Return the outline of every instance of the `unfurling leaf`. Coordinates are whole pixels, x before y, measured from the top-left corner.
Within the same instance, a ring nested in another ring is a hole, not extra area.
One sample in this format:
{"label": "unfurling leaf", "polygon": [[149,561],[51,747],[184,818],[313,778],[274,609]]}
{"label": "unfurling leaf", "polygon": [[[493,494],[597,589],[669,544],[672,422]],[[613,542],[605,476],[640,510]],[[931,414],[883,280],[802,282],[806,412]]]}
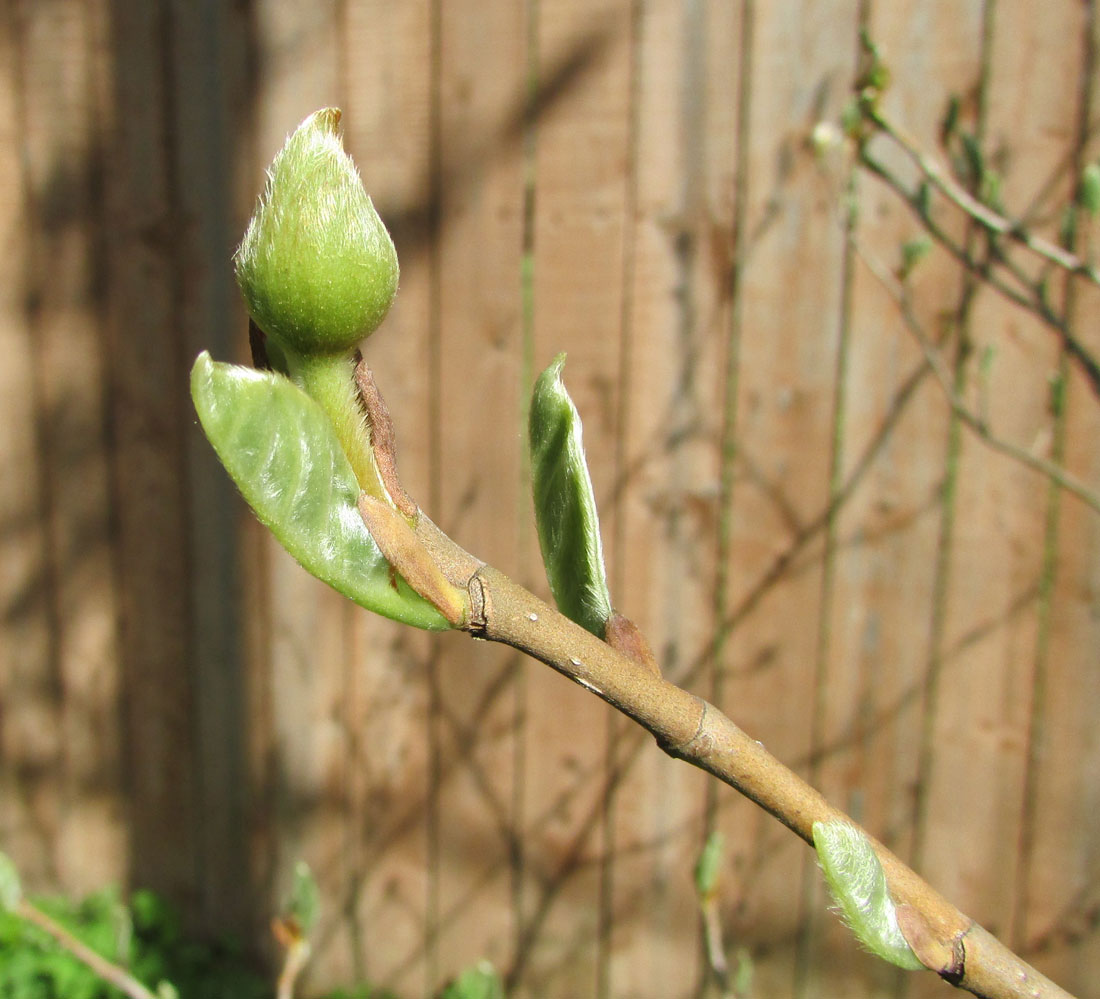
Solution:
{"label": "unfurling leaf", "polygon": [[566,355],[560,354],[538,378],[534,388],[529,418],[529,439],[535,512],[541,551],[553,597],[561,613],[601,638],[612,610],[605,569],[594,494],[583,449],[581,420],[560,378]]}
{"label": "unfurling leaf", "polygon": [[319,405],[282,375],[213,361],[207,352],[201,353],[192,368],[191,392],[203,429],[234,482],[261,521],[304,568],[363,607],[390,618],[424,629],[441,630],[450,627],[444,617],[394,573],[365,527],[358,509],[359,484],[332,426]]}
{"label": "unfurling leaf", "polygon": [[844,921],[867,949],[884,960],[908,970],[918,970],[924,967],[907,943],[898,923],[896,907],[890,895],[882,866],[867,836],[849,822],[837,821],[815,822],[813,826],[814,844],[825,879]]}

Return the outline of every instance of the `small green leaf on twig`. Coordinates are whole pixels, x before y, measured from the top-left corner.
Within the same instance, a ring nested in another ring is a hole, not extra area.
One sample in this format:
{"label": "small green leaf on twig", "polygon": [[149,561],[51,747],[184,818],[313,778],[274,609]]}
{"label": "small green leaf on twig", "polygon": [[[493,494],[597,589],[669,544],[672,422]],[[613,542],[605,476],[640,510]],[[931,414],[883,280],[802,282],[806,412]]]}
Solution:
{"label": "small green leaf on twig", "polygon": [[15,911],[22,899],[22,891],[21,880],[14,864],[5,853],[0,852],[0,913]]}
{"label": "small green leaf on twig", "polygon": [[725,844],[723,835],[718,831],[713,831],[708,837],[696,864],[695,871],[695,881],[696,889],[700,899],[705,900],[715,894],[724,857]]}
{"label": "small green leaf on twig", "polygon": [[449,626],[444,616],[400,579],[396,578],[358,513],[359,484],[333,428],[318,404],[283,375],[215,362],[204,352],[196,359],[191,378],[192,395],[202,426],[227,471],[262,523],[269,527],[288,552],[307,570],[365,608],[415,627],[442,630]]}
{"label": "small green leaf on twig", "polygon": [[310,867],[305,861],[299,860],[295,865],[291,894],[288,902],[286,915],[294,919],[303,934],[308,936],[316,925],[320,908],[320,893]]}
{"label": "small green leaf on twig", "polygon": [[1078,196],[1079,203],[1086,212],[1094,218],[1100,216],[1100,163],[1091,162],[1083,170],[1079,185]]}
{"label": "small green leaf on twig", "polygon": [[602,639],[612,609],[605,571],[594,493],[583,449],[581,419],[560,378],[566,355],[560,354],[536,380],[529,417],[529,441],[535,511],[540,545],[550,587],[560,612]]}
{"label": "small green leaf on twig", "polygon": [[850,823],[837,820],[828,822],[815,822],[813,826],[814,844],[824,876],[842,917],[852,931],[867,949],[884,960],[909,970],[917,970],[924,967],[907,943],[898,924],[897,911],[889,892],[882,866],[867,836]]}
{"label": "small green leaf on twig", "polygon": [[931,251],[932,243],[930,237],[926,234],[922,234],[903,243],[901,249],[902,258],[899,272],[899,276],[903,281],[910,276],[917,265]]}

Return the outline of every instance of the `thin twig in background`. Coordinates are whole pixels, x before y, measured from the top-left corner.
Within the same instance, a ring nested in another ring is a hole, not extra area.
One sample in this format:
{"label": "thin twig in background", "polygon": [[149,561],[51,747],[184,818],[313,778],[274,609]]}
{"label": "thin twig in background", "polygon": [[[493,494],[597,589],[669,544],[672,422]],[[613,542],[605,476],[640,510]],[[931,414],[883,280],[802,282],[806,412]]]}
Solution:
{"label": "thin twig in background", "polygon": [[985,419],[972,411],[955,390],[952,378],[940,354],[915,314],[905,286],[857,240],[857,252],[867,268],[889,294],[897,307],[906,327],[921,349],[953,412],[981,440],[993,449],[1040,473],[1080,499],[1096,511],[1100,513],[1100,496],[1062,467],[994,434]]}
{"label": "thin twig in background", "polygon": [[1057,332],[1063,345],[1088,379],[1094,393],[1100,396],[1100,363],[1075,336],[1062,316],[1055,311],[1046,298],[1044,278],[1031,279],[999,252],[995,256],[996,262],[1002,264],[1026,290],[1021,292],[1007,284],[989,268],[989,262],[975,261],[959,243],[950,237],[932,218],[919,193],[911,190],[887,167],[864,150],[860,155],[860,164],[882,180],[901,197],[918,218],[924,228],[955,260],[1012,303],[1028,311]]}
{"label": "thin twig in background", "polygon": [[1042,258],[1072,274],[1079,274],[1100,287],[1100,272],[1075,254],[1029,231],[1019,222],[1004,217],[980,201],[953,180],[945,171],[898,128],[876,109],[869,109],[867,113],[871,121],[886,135],[901,147],[931,184],[964,212],[991,232],[1011,238]]}

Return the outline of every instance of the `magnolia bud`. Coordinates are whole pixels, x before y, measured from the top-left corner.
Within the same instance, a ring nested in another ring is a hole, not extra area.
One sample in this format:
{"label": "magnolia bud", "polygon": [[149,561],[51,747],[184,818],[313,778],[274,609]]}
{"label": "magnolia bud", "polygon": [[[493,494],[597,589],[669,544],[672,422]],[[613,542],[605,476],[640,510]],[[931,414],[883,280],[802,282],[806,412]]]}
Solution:
{"label": "magnolia bud", "polygon": [[290,137],[269,168],[266,188],[234,258],[237,280],[255,324],[278,343],[300,354],[346,352],[374,331],[385,316],[396,293],[399,271],[394,244],[365,191],[351,157],[344,151],[338,131],[341,111],[328,107],[309,116]]}

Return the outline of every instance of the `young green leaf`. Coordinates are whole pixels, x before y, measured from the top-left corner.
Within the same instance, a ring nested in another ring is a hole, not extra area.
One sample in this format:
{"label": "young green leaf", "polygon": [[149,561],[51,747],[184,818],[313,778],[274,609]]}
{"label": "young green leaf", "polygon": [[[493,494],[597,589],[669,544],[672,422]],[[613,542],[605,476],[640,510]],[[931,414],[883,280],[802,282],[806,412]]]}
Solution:
{"label": "young green leaf", "polygon": [[365,527],[357,507],[360,487],[331,425],[318,404],[282,375],[216,362],[204,351],[192,367],[191,392],[202,426],[224,466],[255,513],[302,567],[363,607],[407,624],[436,631],[451,627],[442,615],[394,574]]}
{"label": "young green leaf", "polygon": [[560,612],[602,639],[612,609],[604,563],[594,494],[583,449],[581,419],[560,378],[566,355],[560,354],[536,380],[529,416],[529,440],[535,513],[541,551],[552,593]]}
{"label": "young green leaf", "polygon": [[1091,162],[1084,168],[1079,182],[1078,201],[1088,214],[1094,218],[1100,216],[1100,162]]}
{"label": "young green leaf", "polygon": [[311,870],[306,861],[300,860],[295,863],[292,890],[287,908],[289,916],[293,917],[302,933],[308,936],[316,926],[320,909],[320,892]]}
{"label": "young green leaf", "polygon": [[0,851],[0,913],[9,912],[14,912],[22,899],[22,890],[20,877],[14,864],[6,854]]}
{"label": "young green leaf", "polygon": [[889,893],[882,867],[867,836],[848,822],[838,821],[815,822],[813,826],[814,844],[824,876],[842,917],[854,934],[867,949],[884,960],[908,970],[918,970],[924,967],[907,943],[898,924],[896,907]]}
{"label": "young green leaf", "polygon": [[721,832],[715,830],[709,835],[696,863],[695,872],[696,891],[701,899],[705,899],[715,893],[724,858],[724,838]]}

